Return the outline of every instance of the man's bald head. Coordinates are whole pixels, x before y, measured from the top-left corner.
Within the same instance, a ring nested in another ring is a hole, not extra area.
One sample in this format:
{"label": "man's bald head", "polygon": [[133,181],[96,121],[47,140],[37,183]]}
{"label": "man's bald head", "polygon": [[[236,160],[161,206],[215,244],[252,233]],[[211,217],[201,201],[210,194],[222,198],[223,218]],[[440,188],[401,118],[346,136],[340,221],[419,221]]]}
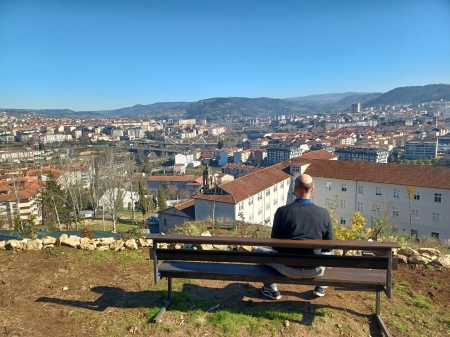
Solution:
{"label": "man's bald head", "polygon": [[298,176],[295,181],[295,188],[299,194],[303,197],[306,195],[309,197],[310,194],[314,188],[314,182],[311,176],[307,174],[303,174],[299,176]]}

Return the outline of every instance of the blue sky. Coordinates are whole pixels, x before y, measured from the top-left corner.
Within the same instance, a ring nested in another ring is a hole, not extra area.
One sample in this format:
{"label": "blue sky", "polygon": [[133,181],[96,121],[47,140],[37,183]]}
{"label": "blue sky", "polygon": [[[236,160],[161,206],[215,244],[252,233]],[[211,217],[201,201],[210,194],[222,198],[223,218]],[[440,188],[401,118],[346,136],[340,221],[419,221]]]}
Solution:
{"label": "blue sky", "polygon": [[255,0],[166,0],[162,1],[112,0],[0,0],[0,108],[66,108],[74,110],[101,110],[168,101],[195,101],[206,98],[231,96],[284,98],[315,94],[353,91],[364,92],[385,92],[396,87],[450,82],[450,0],[342,0],[338,1],[312,0],[273,1]]}

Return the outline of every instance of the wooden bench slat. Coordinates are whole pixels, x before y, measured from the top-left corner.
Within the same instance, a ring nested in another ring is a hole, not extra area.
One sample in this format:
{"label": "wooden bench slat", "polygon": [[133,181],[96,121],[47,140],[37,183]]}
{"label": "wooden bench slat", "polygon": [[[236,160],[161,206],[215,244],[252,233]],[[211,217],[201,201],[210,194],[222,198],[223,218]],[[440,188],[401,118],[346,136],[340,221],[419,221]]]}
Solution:
{"label": "wooden bench slat", "polygon": [[386,284],[386,271],[376,270],[329,269],[327,269],[322,277],[307,279],[296,279],[285,277],[272,268],[262,265],[232,264],[224,264],[193,262],[171,261],[164,261],[159,267],[159,272],[161,277],[185,278],[219,280],[257,282],[267,281],[279,283],[292,284],[312,285],[335,286],[347,286],[351,284],[351,288],[356,288],[360,290],[381,291]]}
{"label": "wooden bench slat", "polygon": [[367,250],[371,249],[375,250],[384,250],[388,251],[392,248],[402,248],[397,242],[382,242],[352,241],[330,240],[296,240],[282,239],[260,238],[232,237],[204,236],[169,235],[168,235],[164,235],[152,234],[145,237],[156,242],[165,243],[176,243],[199,244],[240,245],[278,247],[305,248],[315,249],[319,249],[323,247],[329,248],[351,250]]}
{"label": "wooden bench slat", "polygon": [[244,252],[240,251],[213,251],[191,250],[169,249],[158,249],[157,253],[160,260],[187,260],[194,261],[227,262],[254,263],[261,264],[276,263],[290,266],[313,267],[319,266],[351,268],[376,269],[387,269],[388,258],[386,257],[340,256],[306,255],[281,254],[275,253]]}

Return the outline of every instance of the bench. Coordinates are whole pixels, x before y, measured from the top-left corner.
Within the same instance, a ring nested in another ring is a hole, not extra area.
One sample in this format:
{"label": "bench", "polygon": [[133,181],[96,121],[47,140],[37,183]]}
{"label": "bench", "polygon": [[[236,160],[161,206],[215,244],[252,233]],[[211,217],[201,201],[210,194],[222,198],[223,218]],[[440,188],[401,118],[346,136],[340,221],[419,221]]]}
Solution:
{"label": "bench", "polygon": [[[350,290],[376,292],[376,318],[382,330],[386,336],[390,336],[388,330],[381,317],[381,291],[390,299],[392,295],[392,271],[397,269],[397,259],[393,257],[392,248],[400,248],[399,243],[385,242],[387,243],[371,242],[326,240],[287,240],[260,238],[194,236],[174,235],[155,235],[145,236],[154,241],[150,254],[154,264],[154,281],[156,285],[165,276],[168,280],[168,299],[164,306],[156,316],[154,322],[159,320],[171,303],[172,297],[172,278],[182,278],[254,282],[259,282],[263,280],[275,283],[328,286],[346,288]],[[177,249],[169,248],[177,244],[196,245],[200,244],[215,245],[238,246],[280,247],[319,249],[363,250],[377,252],[376,256],[303,255],[297,254],[263,253],[233,250],[209,250]],[[328,267],[322,277],[297,279],[289,278],[282,275],[264,264],[268,263],[278,263],[291,266],[312,267],[323,266]],[[168,245],[158,245],[163,243]]]}

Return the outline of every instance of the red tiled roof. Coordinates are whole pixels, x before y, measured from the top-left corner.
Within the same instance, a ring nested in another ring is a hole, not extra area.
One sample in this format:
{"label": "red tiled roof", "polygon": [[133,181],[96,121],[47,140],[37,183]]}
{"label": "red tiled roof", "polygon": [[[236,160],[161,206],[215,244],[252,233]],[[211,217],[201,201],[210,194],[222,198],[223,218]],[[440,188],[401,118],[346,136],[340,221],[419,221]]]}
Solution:
{"label": "red tiled roof", "polygon": [[152,176],[147,179],[149,181],[162,182],[166,181],[175,182],[186,182],[195,181],[200,177],[198,176],[191,175],[188,175],[184,176]]}
{"label": "red tiled roof", "polygon": [[322,177],[339,179],[381,183],[388,184],[445,189],[450,189],[450,167],[440,166],[404,165],[398,164],[376,163],[341,161],[307,160],[302,160],[300,156],[297,160],[312,164],[304,172],[314,177]]}
{"label": "red tiled roof", "polygon": [[193,219],[195,219],[195,212],[194,203],[194,199],[191,199],[173,206],[175,208],[181,211]]}

